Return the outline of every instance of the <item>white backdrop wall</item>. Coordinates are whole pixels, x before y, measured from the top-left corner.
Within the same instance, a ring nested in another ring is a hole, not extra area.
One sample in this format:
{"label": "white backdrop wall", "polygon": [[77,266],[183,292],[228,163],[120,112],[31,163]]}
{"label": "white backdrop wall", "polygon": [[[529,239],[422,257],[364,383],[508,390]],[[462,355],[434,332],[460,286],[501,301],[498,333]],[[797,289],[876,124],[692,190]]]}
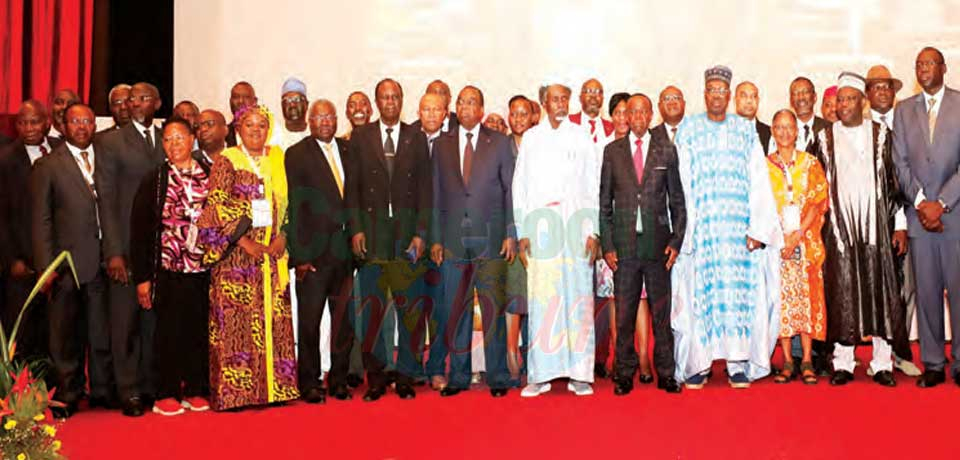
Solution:
{"label": "white backdrop wall", "polygon": [[[787,106],[789,82],[798,74],[810,77],[821,93],[844,68],[864,73],[872,64],[886,64],[906,85],[897,96],[902,99],[918,91],[913,72],[914,57],[923,45],[936,45],[945,53],[948,65],[960,62],[960,0],[689,0],[629,1],[525,0],[369,0],[335,1],[247,0],[182,0],[175,2],[175,100],[192,99],[201,107],[227,111],[229,87],[239,79],[253,83],[262,102],[278,110],[282,82],[289,76],[299,76],[307,85],[309,99],[329,98],[338,106],[341,133],[347,126],[343,113],[347,95],[358,88],[371,96],[376,82],[387,75],[400,81],[405,90],[404,121],[415,121],[418,101],[427,83],[436,77],[447,81],[455,93],[465,84],[475,84],[485,91],[487,112],[504,113],[507,100],[517,92],[533,98],[539,85],[547,79],[565,80],[577,91],[582,80],[595,76],[603,82],[607,99],[616,91],[642,92],[655,97],[666,84],[675,84],[685,92],[689,113],[702,110],[702,70],[713,64],[725,64],[733,68],[735,83],[748,78],[758,84],[761,92],[760,118],[767,119],[778,108]],[[960,81],[948,71],[947,84]]]}

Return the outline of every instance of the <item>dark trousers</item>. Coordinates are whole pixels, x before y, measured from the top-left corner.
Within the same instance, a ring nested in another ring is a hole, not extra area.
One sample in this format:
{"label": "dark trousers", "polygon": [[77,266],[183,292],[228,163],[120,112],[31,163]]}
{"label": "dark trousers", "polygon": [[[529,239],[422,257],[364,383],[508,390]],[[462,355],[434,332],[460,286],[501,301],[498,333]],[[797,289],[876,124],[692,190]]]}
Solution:
{"label": "dark trousers", "polygon": [[[47,298],[44,294],[38,293],[23,315],[16,338],[16,356],[25,360],[48,360],[48,340]],[[4,285],[2,314],[0,316],[4,329],[5,334],[9,337],[24,304],[38,277],[33,275],[23,278],[14,278],[8,275],[3,281]]]}
{"label": "dark trousers", "polygon": [[611,332],[611,327],[609,313],[609,309],[613,298],[599,297],[594,297],[594,303],[595,307],[594,312],[595,346],[595,366],[605,366],[609,358]]}
{"label": "dark trousers", "polygon": [[951,329],[953,335],[951,375],[960,375],[960,240],[934,238],[910,238],[910,247],[916,278],[918,319],[921,359],[926,370],[943,370],[946,364],[945,345],[944,290],[946,290],[949,301]]}
{"label": "dark trousers", "polygon": [[[631,382],[639,366],[639,360],[634,341],[637,315],[642,289],[645,283],[649,302],[654,340],[654,363],[659,379],[672,378],[675,370],[674,347],[674,340],[671,327],[671,291],[670,276],[663,259],[648,259],[628,258],[619,260],[618,268],[614,275],[614,283],[615,295],[618,300],[616,316],[617,336],[615,355],[615,377],[621,381]],[[647,349],[640,352],[646,353]]]}
{"label": "dark trousers", "polygon": [[302,280],[296,280],[296,288],[298,299],[298,376],[300,390],[302,394],[321,385],[322,368],[320,350],[320,325],[326,304],[329,303],[331,318],[331,341],[330,345],[331,365],[327,380],[328,387],[332,388],[339,385],[344,385],[349,366],[350,352],[354,337],[353,322],[348,307],[352,294],[352,280],[350,276],[350,269],[347,263],[329,263],[321,265],[315,265],[317,272],[307,272]]}
{"label": "dark trousers", "polygon": [[[146,347],[146,354],[152,357],[152,333],[149,342],[142,341],[143,335],[141,329],[141,309],[136,298],[136,287],[132,284],[121,284],[110,279],[108,288],[109,306],[109,318],[102,333],[110,334],[113,370],[119,395],[123,400],[146,392],[146,382],[153,373],[153,368],[141,368],[147,362],[142,362],[141,355]],[[147,312],[143,315],[153,316],[153,312]],[[149,388],[151,393],[155,392],[155,388]]]}
{"label": "dark trousers", "polygon": [[49,332],[49,348],[57,383],[56,400],[66,403],[74,403],[84,394],[84,344],[89,342],[89,368],[91,396],[104,398],[110,396],[110,337],[103,328],[103,323],[106,319],[105,296],[105,283],[102,271],[93,279],[77,287],[71,275],[63,274],[55,281],[52,290],[48,310]]}
{"label": "dark trousers", "polygon": [[384,317],[390,300],[395,304],[397,316],[397,328],[399,332],[397,351],[397,384],[412,385],[415,376],[423,371],[422,350],[418,353],[416,344],[422,343],[425,332],[423,317],[425,313],[424,308],[424,299],[410,297],[411,288],[417,277],[417,270],[424,270],[421,262],[413,263],[404,260],[370,261],[358,269],[356,276],[360,297],[352,300],[364,326],[362,348],[363,359],[369,386],[373,388],[386,386],[385,364],[387,360],[387,344],[381,332]]}
{"label": "dark trousers", "polygon": [[209,386],[209,331],[209,290],[210,278],[208,273],[180,273],[160,271],[154,284],[155,300],[153,309],[156,320],[156,328],[153,346],[157,377],[157,398],[175,398],[207,395]]}
{"label": "dark trousers", "polygon": [[436,320],[438,332],[436,339],[431,345],[431,360],[436,348],[449,355],[450,367],[449,386],[453,388],[466,389],[470,386],[475,289],[479,302],[483,327],[486,380],[489,388],[508,388],[511,384],[506,359],[506,295],[505,290],[506,262],[502,259],[474,259],[470,260],[445,260],[441,266],[445,297],[446,301],[435,309],[433,316]]}

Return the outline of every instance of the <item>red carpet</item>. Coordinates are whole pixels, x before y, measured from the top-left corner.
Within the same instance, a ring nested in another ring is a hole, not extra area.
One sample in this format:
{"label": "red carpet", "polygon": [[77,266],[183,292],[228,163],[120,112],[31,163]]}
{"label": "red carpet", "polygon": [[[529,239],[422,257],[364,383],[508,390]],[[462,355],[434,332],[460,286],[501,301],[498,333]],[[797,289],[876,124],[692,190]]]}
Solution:
{"label": "red carpet", "polygon": [[[831,387],[825,378],[813,387],[797,382],[779,386],[767,378],[747,390],[732,390],[723,379],[713,379],[704,390],[671,395],[642,384],[626,397],[614,397],[609,379],[595,385],[595,396],[576,397],[566,391],[565,383],[555,384],[552,393],[531,399],[520,398],[519,391],[511,391],[506,398],[492,399],[484,387],[448,399],[422,386],[415,401],[401,401],[392,392],[376,403],[364,403],[358,390],[351,402],[329,401],[324,407],[297,403],[285,407],[247,410],[239,413],[191,413],[167,418],[150,413],[138,419],[127,419],[117,412],[81,411],[60,429],[65,453],[72,459],[182,459],[205,458],[326,459],[424,459],[577,458],[581,459],[630,458],[673,459],[956,459],[957,414],[960,410],[960,388],[951,381],[928,391],[917,388],[912,379],[897,373],[898,387],[885,388],[873,383],[859,366],[855,381],[845,387]],[[869,361],[869,346],[858,349],[860,361]],[[721,362],[715,363],[714,376],[724,375]]]}

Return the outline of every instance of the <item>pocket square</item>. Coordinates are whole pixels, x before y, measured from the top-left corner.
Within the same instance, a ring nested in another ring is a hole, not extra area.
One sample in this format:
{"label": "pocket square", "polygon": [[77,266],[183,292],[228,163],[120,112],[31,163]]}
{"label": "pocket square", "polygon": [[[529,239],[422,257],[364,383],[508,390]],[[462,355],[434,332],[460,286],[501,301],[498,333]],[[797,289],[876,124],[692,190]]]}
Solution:
{"label": "pocket square", "polygon": [[667,170],[668,168],[664,166],[658,166],[653,168],[656,170]]}

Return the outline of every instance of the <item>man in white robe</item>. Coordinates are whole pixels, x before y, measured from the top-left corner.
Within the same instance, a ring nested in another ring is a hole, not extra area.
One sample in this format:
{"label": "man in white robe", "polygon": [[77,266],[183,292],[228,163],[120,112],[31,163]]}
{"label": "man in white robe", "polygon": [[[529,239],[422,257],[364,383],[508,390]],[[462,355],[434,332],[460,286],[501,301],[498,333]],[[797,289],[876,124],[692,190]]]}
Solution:
{"label": "man in white robe", "polygon": [[579,396],[592,394],[594,359],[593,264],[599,256],[598,224],[599,162],[591,139],[584,130],[567,120],[570,88],[560,85],[550,85],[544,96],[547,123],[542,123],[525,132],[513,180],[513,194],[521,260],[527,268],[528,318],[529,323],[528,382],[521,395],[529,398],[550,391],[550,381],[560,378],[570,378],[567,389]]}

